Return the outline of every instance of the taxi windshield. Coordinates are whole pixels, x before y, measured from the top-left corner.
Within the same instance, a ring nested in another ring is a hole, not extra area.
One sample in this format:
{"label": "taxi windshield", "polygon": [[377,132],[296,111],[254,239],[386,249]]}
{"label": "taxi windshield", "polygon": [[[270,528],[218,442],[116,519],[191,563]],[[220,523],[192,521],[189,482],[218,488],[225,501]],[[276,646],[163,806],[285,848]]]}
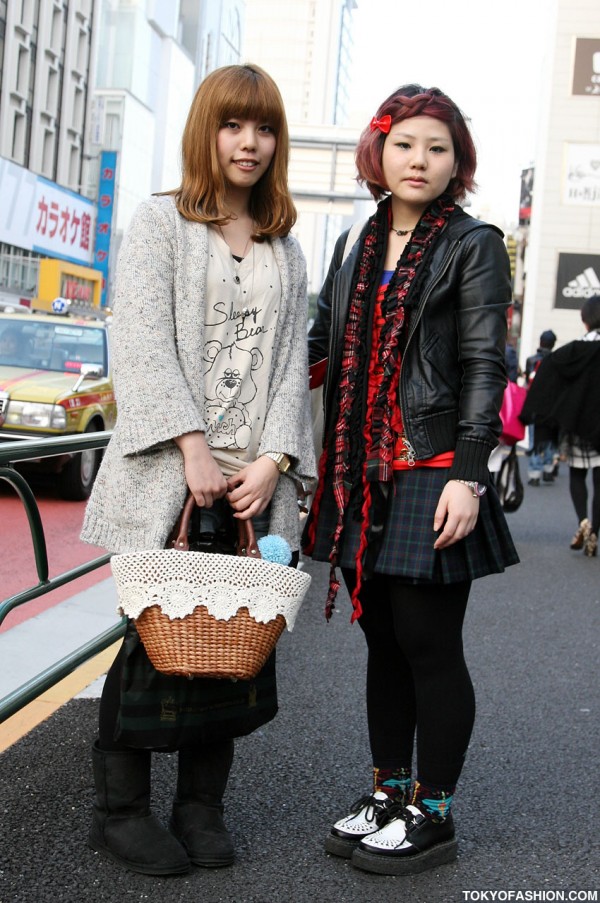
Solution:
{"label": "taxi windshield", "polygon": [[101,366],[107,374],[107,358],[106,331],[102,328],[80,324],[42,322],[29,320],[23,321],[19,318],[0,323],[0,365],[76,374],[80,373],[82,365],[90,365]]}

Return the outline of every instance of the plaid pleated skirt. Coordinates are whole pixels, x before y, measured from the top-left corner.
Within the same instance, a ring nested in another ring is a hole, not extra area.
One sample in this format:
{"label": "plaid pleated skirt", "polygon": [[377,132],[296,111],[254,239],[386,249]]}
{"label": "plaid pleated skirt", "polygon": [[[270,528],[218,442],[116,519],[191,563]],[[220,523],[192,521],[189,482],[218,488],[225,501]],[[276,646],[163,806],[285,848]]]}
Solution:
{"label": "plaid pleated skirt", "polygon": [[[468,536],[446,549],[434,550],[433,545],[437,535],[433,530],[433,519],[440,495],[448,478],[448,468],[421,468],[408,471],[396,471],[394,475],[394,491],[390,495],[381,545],[373,573],[400,577],[411,583],[453,583],[502,572],[509,566],[520,561],[495,489],[492,485],[480,500],[480,510],[476,527]],[[331,537],[335,528],[337,511],[331,490],[326,490],[322,499],[316,527],[316,538],[312,559],[328,562],[332,544]],[[352,516],[356,506],[351,503],[345,517],[339,560],[340,566],[354,569],[360,536],[360,523]]]}
{"label": "plaid pleated skirt", "polygon": [[600,467],[600,451],[590,443],[573,434],[569,439],[566,445],[567,462],[568,466],[578,469],[583,469]]}

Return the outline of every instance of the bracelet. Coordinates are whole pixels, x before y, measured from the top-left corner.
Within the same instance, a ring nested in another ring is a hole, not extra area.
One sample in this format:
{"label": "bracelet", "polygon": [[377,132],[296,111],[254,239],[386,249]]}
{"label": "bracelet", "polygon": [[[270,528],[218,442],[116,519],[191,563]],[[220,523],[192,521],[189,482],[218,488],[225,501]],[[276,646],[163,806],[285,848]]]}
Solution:
{"label": "bracelet", "polygon": [[483,484],[479,483],[475,481],[471,481],[460,479],[453,479],[454,482],[460,483],[464,485],[471,489],[474,498],[480,498],[484,495],[487,490],[487,486]]}

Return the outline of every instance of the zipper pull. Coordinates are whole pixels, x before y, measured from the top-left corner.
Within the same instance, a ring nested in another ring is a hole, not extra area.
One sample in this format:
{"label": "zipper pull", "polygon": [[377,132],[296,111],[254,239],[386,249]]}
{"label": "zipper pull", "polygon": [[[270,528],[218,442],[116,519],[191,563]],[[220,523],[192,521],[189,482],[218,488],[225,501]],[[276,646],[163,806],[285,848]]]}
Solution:
{"label": "zipper pull", "polygon": [[402,437],[402,440],[405,447],[407,453],[407,457],[406,459],[409,467],[415,466],[416,460],[416,453],[414,449],[406,437]]}

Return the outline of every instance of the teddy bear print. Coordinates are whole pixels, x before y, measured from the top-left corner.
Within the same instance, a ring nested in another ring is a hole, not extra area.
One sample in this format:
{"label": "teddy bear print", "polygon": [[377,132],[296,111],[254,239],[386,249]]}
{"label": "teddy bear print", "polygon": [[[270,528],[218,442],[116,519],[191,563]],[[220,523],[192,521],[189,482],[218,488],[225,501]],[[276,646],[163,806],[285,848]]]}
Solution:
{"label": "teddy bear print", "polygon": [[256,396],[257,387],[251,373],[262,365],[263,355],[257,347],[249,351],[234,345],[222,346],[219,341],[214,340],[207,343],[203,357],[209,364],[206,373],[213,373],[214,396],[206,399],[205,416],[207,427],[207,439],[212,448],[227,448],[246,449],[250,441],[252,430],[252,422],[247,406]]}

